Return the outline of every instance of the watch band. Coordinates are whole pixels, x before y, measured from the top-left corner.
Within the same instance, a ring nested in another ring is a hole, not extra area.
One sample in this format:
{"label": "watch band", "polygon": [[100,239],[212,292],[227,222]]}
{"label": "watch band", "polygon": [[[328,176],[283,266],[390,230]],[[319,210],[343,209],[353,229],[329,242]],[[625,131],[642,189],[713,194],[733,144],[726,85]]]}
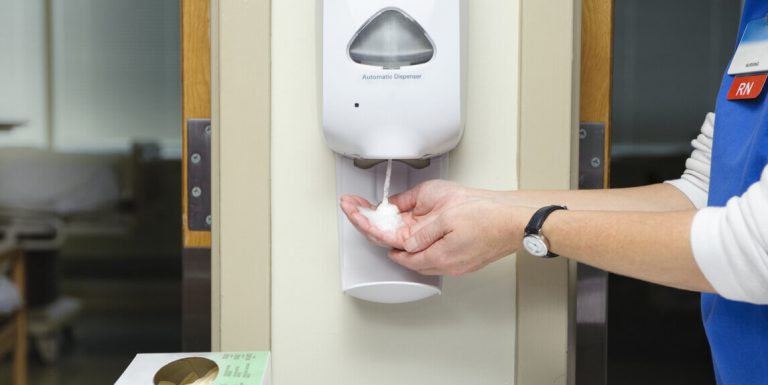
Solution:
{"label": "watch band", "polygon": [[[549,205],[551,206],[546,206],[539,209],[534,213],[526,227],[525,226],[524,236],[534,234],[539,235],[545,221],[552,212],[559,210],[567,210],[567,207],[563,205]],[[549,251],[546,256],[549,258],[558,257],[558,255]]]}

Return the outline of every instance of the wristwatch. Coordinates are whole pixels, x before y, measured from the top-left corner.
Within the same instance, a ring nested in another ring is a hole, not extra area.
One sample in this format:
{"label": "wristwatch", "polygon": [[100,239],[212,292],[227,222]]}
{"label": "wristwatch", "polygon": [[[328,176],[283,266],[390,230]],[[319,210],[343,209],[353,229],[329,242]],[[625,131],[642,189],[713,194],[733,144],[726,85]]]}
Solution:
{"label": "wristwatch", "polygon": [[541,231],[544,222],[551,213],[558,210],[567,210],[567,206],[555,205],[551,205],[549,206],[543,207],[536,211],[525,228],[523,240],[523,246],[529,253],[535,256],[546,258],[558,257],[558,255],[549,251],[549,246],[548,242]]}

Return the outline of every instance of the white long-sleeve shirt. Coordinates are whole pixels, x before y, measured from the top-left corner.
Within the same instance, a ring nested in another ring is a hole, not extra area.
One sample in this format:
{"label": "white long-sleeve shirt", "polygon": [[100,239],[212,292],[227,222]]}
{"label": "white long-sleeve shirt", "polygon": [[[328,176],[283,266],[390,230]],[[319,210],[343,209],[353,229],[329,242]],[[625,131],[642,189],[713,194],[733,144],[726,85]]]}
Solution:
{"label": "white long-sleeve shirt", "polygon": [[686,170],[680,179],[666,182],[680,189],[699,210],[693,221],[691,231],[691,244],[694,257],[703,274],[718,293],[728,299],[759,304],[768,304],[768,165],[764,168],[759,181],[754,183],[743,195],[729,199],[725,207],[706,207],[708,194],[715,115],[709,112],[706,117],[699,136],[692,142],[694,149],[691,156],[686,162]]}

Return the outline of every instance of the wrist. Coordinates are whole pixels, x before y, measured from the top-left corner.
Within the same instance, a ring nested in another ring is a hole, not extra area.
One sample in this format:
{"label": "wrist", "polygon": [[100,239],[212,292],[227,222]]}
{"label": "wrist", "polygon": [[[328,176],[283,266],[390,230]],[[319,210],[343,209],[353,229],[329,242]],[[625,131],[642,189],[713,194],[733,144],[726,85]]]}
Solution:
{"label": "wrist", "polygon": [[551,234],[553,218],[559,212],[567,210],[567,207],[560,205],[549,205],[537,209],[524,228],[523,247],[534,256],[546,258],[551,258],[560,256],[553,250],[557,247],[553,246]]}
{"label": "wrist", "polygon": [[550,240],[552,235],[556,230],[558,226],[558,222],[563,218],[561,217],[567,214],[567,210],[557,210],[559,211],[552,212],[544,223],[542,227],[542,233],[547,234]]}
{"label": "wrist", "polygon": [[510,223],[510,231],[511,237],[514,241],[514,249],[517,250],[523,249],[523,240],[525,233],[525,229],[528,223],[537,210],[536,208],[521,206],[513,206],[513,212],[508,216]]}
{"label": "wrist", "polygon": [[503,191],[498,191],[476,188],[467,188],[467,195],[478,198],[488,199],[496,201],[500,199],[503,195]]}

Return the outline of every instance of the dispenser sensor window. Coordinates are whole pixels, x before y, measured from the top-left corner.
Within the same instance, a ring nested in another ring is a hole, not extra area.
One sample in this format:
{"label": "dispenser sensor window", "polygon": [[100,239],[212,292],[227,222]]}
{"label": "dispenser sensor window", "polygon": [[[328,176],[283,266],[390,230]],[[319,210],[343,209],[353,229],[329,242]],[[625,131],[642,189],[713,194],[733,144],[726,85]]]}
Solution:
{"label": "dispenser sensor window", "polygon": [[387,69],[397,69],[401,67],[422,64],[430,61],[434,55],[434,45],[424,29],[420,24],[398,9],[387,9],[372,17],[354,36],[349,46],[349,56],[356,63],[380,67]]}

